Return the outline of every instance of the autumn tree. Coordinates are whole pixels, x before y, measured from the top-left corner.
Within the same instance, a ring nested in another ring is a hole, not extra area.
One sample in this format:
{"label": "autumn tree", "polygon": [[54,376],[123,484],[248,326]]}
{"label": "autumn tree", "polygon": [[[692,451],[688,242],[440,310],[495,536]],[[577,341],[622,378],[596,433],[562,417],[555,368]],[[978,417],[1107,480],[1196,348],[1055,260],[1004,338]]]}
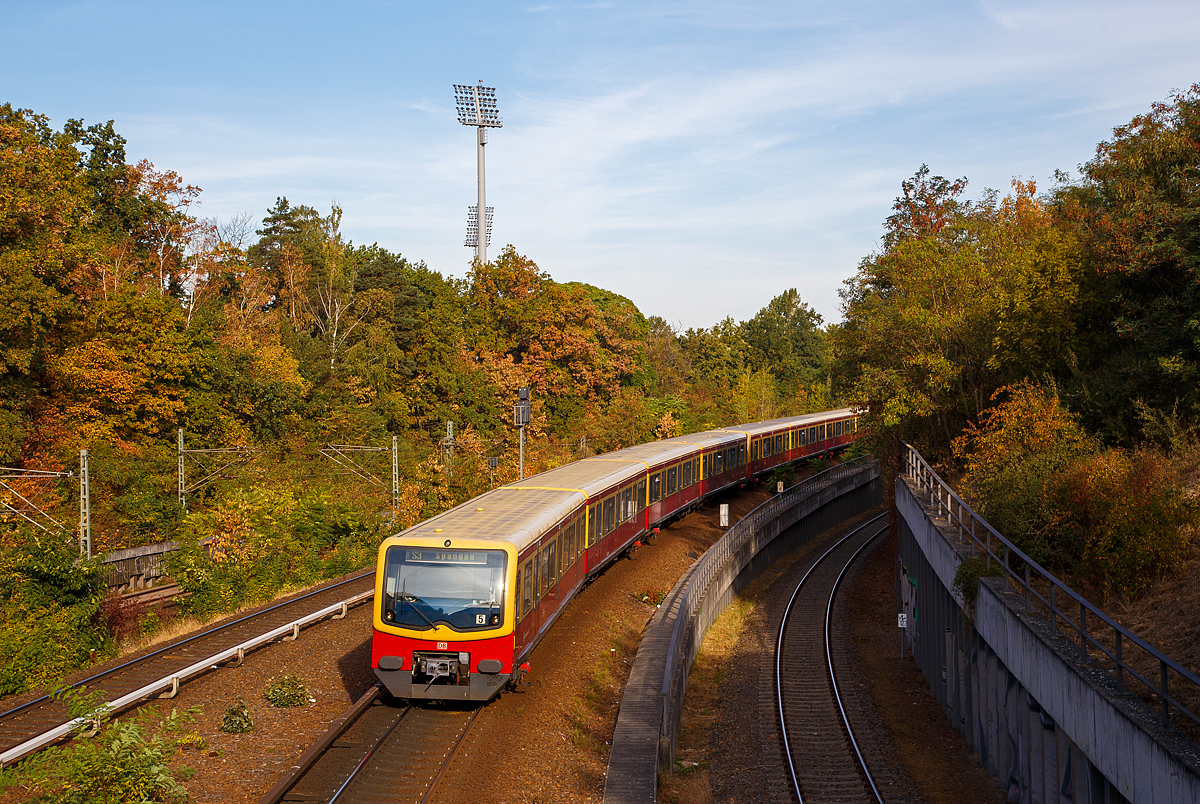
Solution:
{"label": "autumn tree", "polygon": [[323,237],[319,272],[314,278],[310,303],[310,320],[314,328],[320,333],[328,353],[328,368],[331,373],[335,370],[340,355],[358,329],[381,303],[386,304],[389,294],[381,289],[373,288],[359,293],[356,287],[357,266],[348,256],[347,244],[343,242],[340,231],[342,211],[335,203],[329,216],[321,220]]}
{"label": "autumn tree", "polygon": [[1068,365],[1080,259],[1074,239],[1055,228],[1032,183],[1014,182],[1014,194],[1002,200],[990,191],[976,202],[961,199],[966,179],[950,182],[921,168],[896,200],[881,251],[863,260],[855,277],[846,281],[842,294],[845,322],[836,329],[834,374],[877,429],[906,438],[918,438],[935,452],[944,451],[965,424],[977,421],[997,387],[1036,372],[1052,372]]}
{"label": "autumn tree", "polygon": [[79,233],[79,218],[86,213],[79,153],[70,134],[52,131],[45,117],[7,104],[0,105],[0,278],[0,402],[0,462],[11,463],[19,458],[29,420],[28,401],[32,398],[44,351],[55,328],[77,310],[71,283],[87,261],[88,245]]}

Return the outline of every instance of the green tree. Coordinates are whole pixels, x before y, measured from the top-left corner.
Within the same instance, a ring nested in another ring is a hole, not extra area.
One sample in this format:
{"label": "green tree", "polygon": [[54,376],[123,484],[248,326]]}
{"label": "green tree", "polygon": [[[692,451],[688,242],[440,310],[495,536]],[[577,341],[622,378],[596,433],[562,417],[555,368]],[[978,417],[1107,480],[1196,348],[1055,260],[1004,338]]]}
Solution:
{"label": "green tree", "polygon": [[1190,419],[1200,413],[1200,186],[1195,177],[1200,168],[1200,87],[1199,83],[1116,128],[1111,139],[1100,144],[1077,184],[1065,184],[1057,193],[1056,210],[1065,227],[1083,243],[1088,257],[1086,279],[1081,290],[1080,327],[1089,335],[1079,343],[1078,374],[1064,389],[1089,423],[1113,440],[1129,442],[1138,433],[1138,421],[1131,397],[1163,413],[1178,409]]}
{"label": "green tree", "polygon": [[774,375],[786,395],[794,395],[799,387],[822,378],[825,371],[827,359],[821,316],[804,303],[795,289],[789,289],[773,299],[753,317],[741,326],[742,338],[749,348],[750,362],[754,369],[767,369]]}

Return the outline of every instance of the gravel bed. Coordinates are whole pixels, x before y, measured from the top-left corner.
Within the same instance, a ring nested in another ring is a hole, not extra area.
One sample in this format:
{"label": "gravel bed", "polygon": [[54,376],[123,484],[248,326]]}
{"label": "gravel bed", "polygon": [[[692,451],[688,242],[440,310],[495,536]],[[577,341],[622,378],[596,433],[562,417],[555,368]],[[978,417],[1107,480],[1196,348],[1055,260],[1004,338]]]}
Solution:
{"label": "gravel bed", "polygon": [[[835,603],[835,662],[846,707],[868,763],[886,801],[899,803],[956,804],[965,801],[1000,804],[1005,798],[993,779],[981,768],[966,741],[951,726],[910,656],[901,660],[895,618],[894,584],[895,540],[884,536],[844,580]],[[687,800],[725,802],[794,800],[779,737],[773,673],[775,642],[782,614],[795,585],[823,550],[825,541],[848,530],[849,522],[817,538],[772,565],[739,596],[750,608],[735,645],[720,661],[713,716],[703,748],[689,752],[684,761],[703,769],[704,779],[694,782],[695,799],[660,794],[660,800],[669,804]]]}

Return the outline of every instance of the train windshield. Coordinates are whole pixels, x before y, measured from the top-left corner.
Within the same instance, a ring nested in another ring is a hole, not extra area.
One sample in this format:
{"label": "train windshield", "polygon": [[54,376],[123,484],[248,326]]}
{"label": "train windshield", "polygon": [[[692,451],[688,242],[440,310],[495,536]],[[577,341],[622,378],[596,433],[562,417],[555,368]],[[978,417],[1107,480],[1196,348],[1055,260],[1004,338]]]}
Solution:
{"label": "train windshield", "polygon": [[418,548],[396,546],[388,549],[384,583],[383,620],[388,623],[418,630],[428,630],[439,624],[446,624],[457,630],[476,630],[496,627],[503,622],[506,553],[500,550],[461,550]]}

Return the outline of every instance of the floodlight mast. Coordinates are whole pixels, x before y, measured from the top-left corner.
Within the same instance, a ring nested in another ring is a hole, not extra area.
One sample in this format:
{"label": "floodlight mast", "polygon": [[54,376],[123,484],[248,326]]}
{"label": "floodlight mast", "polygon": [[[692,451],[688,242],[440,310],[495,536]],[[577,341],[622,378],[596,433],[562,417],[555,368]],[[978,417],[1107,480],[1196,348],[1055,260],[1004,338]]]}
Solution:
{"label": "floodlight mast", "polygon": [[485,157],[484,150],[487,140],[486,127],[503,127],[495,98],[495,88],[483,86],[480,80],[478,86],[464,85],[454,85],[458,117],[461,124],[478,127],[477,146],[477,167],[478,199],[473,218],[469,213],[466,245],[475,247],[476,257],[482,262],[486,262],[486,251],[490,235],[491,213],[486,206],[485,189]]}

